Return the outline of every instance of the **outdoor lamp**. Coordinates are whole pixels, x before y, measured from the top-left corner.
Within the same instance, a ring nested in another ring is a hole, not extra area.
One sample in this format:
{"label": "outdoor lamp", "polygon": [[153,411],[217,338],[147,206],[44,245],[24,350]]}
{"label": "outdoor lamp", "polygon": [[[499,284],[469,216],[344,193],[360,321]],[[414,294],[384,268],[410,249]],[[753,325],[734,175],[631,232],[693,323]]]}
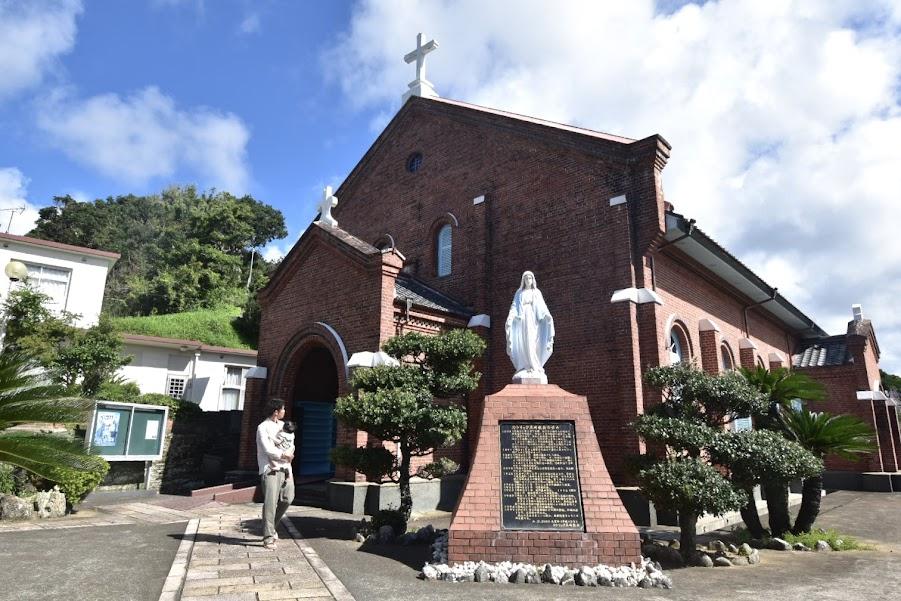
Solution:
{"label": "outdoor lamp", "polygon": [[26,279],[28,275],[27,267],[22,262],[11,259],[5,268],[5,275],[13,282],[21,281]]}

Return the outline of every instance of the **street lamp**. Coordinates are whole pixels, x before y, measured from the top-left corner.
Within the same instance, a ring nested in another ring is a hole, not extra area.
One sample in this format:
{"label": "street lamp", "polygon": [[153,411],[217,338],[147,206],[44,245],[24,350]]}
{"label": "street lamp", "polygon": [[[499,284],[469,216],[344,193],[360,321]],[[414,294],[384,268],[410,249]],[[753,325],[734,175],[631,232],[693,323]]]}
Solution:
{"label": "street lamp", "polygon": [[25,280],[28,275],[28,271],[26,265],[19,261],[14,260],[10,260],[5,269],[5,274],[11,282],[15,282]]}

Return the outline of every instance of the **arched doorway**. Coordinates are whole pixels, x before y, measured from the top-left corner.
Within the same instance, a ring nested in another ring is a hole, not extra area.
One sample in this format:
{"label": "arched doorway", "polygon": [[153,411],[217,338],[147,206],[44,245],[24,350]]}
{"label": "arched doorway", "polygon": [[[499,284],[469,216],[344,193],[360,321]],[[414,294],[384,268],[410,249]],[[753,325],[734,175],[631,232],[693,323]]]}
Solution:
{"label": "arched doorway", "polygon": [[298,431],[294,464],[295,477],[303,477],[307,481],[318,478],[326,479],[334,475],[334,466],[331,462],[329,455],[336,442],[336,420],[334,416],[334,407],[339,388],[337,367],[329,350],[323,347],[315,346],[303,355],[298,366],[293,396],[292,415],[298,426]]}

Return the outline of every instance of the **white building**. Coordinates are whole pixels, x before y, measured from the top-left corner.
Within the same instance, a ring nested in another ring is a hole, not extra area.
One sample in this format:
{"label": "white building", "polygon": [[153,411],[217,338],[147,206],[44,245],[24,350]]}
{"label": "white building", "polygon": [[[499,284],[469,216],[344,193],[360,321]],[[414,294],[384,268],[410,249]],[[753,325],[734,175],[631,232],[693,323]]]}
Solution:
{"label": "white building", "polygon": [[137,383],[142,393],[160,393],[197,403],[203,411],[236,410],[243,409],[246,377],[248,370],[255,367],[257,351],[211,346],[197,341],[174,339],[143,335],[123,334],[123,354],[133,356],[132,363],[120,369],[119,373],[123,378]]}
{"label": "white building", "polygon": [[[56,311],[67,311],[80,316],[75,323],[78,327],[87,328],[97,323],[102,307],[107,274],[121,255],[115,253],[10,234],[0,233],[0,266],[5,266],[11,261],[17,261],[25,264],[28,270],[28,280],[36,288],[50,297],[50,308]],[[10,282],[7,292],[22,284],[16,282]]]}

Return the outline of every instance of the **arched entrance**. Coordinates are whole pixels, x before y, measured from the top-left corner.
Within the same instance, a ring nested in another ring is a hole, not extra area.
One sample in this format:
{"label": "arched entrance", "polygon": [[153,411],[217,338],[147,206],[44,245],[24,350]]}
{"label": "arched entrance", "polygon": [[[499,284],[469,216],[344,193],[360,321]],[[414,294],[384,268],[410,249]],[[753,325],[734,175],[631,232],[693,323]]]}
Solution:
{"label": "arched entrance", "polygon": [[334,407],[339,388],[337,367],[329,350],[320,346],[314,346],[303,355],[297,368],[295,385],[292,397],[292,417],[297,423],[298,427],[294,471],[296,477],[301,477],[308,481],[319,477],[325,479],[334,475],[334,466],[330,460],[329,454],[336,442],[336,420],[334,416]]}

